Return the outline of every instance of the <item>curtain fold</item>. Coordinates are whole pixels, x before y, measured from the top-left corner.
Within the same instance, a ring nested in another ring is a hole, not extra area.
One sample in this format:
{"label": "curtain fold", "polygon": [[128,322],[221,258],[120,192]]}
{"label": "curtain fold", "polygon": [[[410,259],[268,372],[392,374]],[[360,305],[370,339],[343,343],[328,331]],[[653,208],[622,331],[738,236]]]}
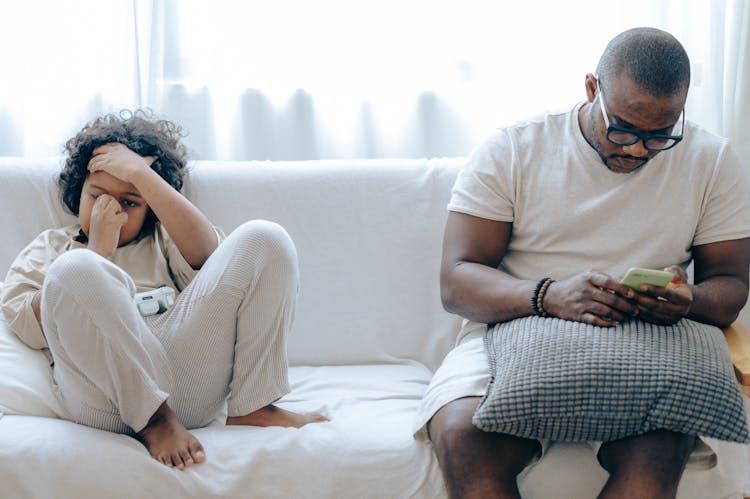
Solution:
{"label": "curtain fold", "polygon": [[186,142],[194,159],[295,159],[464,156],[493,129],[547,110],[567,107],[584,98],[583,76],[594,71],[605,42],[622,30],[643,24],[667,29],[683,42],[693,62],[693,79],[686,116],[719,135],[728,136],[750,169],[750,131],[743,123],[750,110],[750,3],[739,0],[700,2],[630,0],[606,2],[584,0],[505,3],[469,0],[460,3],[383,0],[376,2],[254,0],[211,3],[195,0],[77,0],[73,2],[33,0],[6,4],[0,23],[4,77],[0,79],[0,155],[57,155],[66,139],[94,116],[124,108],[147,108],[184,126]]}
{"label": "curtain fold", "polygon": [[134,32],[135,22],[131,0],[56,2],[44,0],[28,0],[23,2],[4,2],[0,23],[0,44],[3,48],[0,62],[3,73],[0,79],[0,136],[0,155],[29,156],[55,156],[60,154],[64,141],[90,119],[106,110],[134,106],[137,86]]}
{"label": "curtain fold", "polygon": [[727,46],[725,83],[723,95],[725,96],[723,103],[722,128],[719,133],[729,138],[746,166],[750,169],[750,128],[747,121],[750,116],[750,3],[740,0],[735,0],[732,4],[727,20]]}

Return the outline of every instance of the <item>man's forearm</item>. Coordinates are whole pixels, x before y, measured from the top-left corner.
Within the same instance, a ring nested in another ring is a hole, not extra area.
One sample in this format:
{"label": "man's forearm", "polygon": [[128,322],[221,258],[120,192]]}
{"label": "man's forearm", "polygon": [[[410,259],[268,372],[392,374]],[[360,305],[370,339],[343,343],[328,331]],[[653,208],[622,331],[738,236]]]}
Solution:
{"label": "man's forearm", "polygon": [[488,323],[500,322],[532,314],[530,302],[536,283],[517,279],[493,268],[478,263],[462,262],[453,267],[442,277],[441,294],[444,307],[448,311],[477,322]]}
{"label": "man's forearm", "polygon": [[693,287],[693,302],[686,318],[721,327],[727,327],[736,319],[740,311],[747,301],[748,291],[747,285],[738,278],[729,276],[718,276],[707,279]]}

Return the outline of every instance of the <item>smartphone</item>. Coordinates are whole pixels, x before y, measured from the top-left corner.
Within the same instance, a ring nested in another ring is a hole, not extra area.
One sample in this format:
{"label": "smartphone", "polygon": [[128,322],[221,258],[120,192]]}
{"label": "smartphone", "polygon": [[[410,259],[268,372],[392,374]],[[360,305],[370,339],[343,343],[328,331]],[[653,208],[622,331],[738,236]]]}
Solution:
{"label": "smartphone", "polygon": [[643,284],[648,284],[659,287],[664,287],[670,282],[671,282],[674,276],[671,272],[634,267],[629,269],[621,280],[620,282],[628,286],[637,291],[640,291],[640,286]]}

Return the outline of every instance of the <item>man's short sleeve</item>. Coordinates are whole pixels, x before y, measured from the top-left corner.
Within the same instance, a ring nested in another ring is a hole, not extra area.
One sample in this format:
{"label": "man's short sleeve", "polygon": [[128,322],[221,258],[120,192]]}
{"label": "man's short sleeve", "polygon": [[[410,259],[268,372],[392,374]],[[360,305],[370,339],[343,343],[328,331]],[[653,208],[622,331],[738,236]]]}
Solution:
{"label": "man's short sleeve", "polygon": [[514,218],[514,208],[517,173],[513,171],[514,159],[514,148],[508,132],[503,130],[496,133],[470,155],[466,165],[459,174],[452,191],[452,196],[448,205],[449,210],[496,221],[512,222]]}
{"label": "man's short sleeve", "polygon": [[729,146],[725,144],[715,164],[712,178],[703,203],[700,220],[697,227],[693,242],[694,246],[729,240],[750,237],[750,185],[748,181],[747,174],[734,151]]}

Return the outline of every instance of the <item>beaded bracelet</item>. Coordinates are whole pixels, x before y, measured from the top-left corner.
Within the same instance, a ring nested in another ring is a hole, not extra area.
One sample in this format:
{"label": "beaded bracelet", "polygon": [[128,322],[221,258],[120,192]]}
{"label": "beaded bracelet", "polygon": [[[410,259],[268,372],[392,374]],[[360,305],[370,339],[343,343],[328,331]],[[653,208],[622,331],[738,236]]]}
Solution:
{"label": "beaded bracelet", "polygon": [[543,303],[545,295],[550,285],[555,281],[549,277],[544,277],[537,283],[533,294],[531,298],[531,306],[535,315],[543,317],[548,317],[548,315],[544,308]]}

